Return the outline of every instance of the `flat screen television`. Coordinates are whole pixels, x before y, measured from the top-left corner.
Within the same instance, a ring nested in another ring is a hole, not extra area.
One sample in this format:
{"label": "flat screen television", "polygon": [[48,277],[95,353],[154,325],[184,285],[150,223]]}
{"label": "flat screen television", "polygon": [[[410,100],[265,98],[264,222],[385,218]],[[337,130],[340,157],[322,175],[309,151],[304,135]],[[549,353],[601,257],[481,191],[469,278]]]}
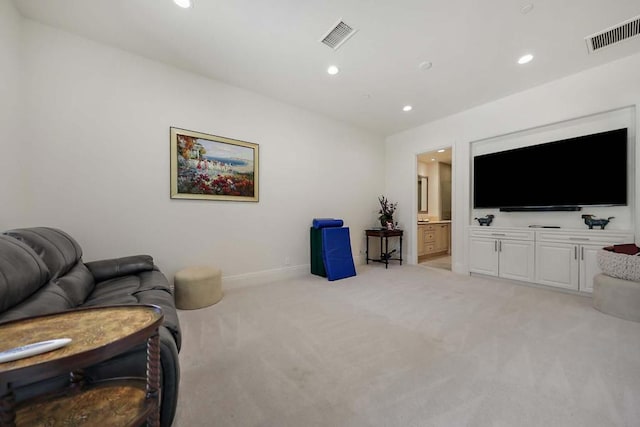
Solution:
{"label": "flat screen television", "polygon": [[499,208],[503,211],[578,210],[583,206],[614,206],[627,204],[627,128],[614,130],[481,155],[475,156],[473,160],[473,205],[475,209],[488,208]]}

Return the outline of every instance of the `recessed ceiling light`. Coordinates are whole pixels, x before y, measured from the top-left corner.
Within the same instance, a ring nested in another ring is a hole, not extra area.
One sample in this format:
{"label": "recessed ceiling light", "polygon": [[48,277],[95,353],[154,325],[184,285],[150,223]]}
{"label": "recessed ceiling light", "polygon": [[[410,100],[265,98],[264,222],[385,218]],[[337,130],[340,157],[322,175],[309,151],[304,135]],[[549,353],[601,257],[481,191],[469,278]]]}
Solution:
{"label": "recessed ceiling light", "polygon": [[527,54],[525,55],[524,55],[518,59],[518,64],[525,64],[529,62],[533,59],[533,55],[531,54]]}
{"label": "recessed ceiling light", "polygon": [[189,8],[193,7],[193,1],[191,0],[173,0],[175,4],[182,8]]}
{"label": "recessed ceiling light", "polygon": [[407,112],[412,110],[413,107],[411,105],[407,105],[403,107],[403,111]]}
{"label": "recessed ceiling light", "polygon": [[445,152],[445,149],[441,149],[436,151],[439,153]]}
{"label": "recessed ceiling light", "polygon": [[334,65],[330,65],[327,70],[328,74],[333,75],[335,75],[339,73],[339,68],[336,66]]}
{"label": "recessed ceiling light", "polygon": [[435,161],[437,159],[433,158],[432,157],[431,161]]}

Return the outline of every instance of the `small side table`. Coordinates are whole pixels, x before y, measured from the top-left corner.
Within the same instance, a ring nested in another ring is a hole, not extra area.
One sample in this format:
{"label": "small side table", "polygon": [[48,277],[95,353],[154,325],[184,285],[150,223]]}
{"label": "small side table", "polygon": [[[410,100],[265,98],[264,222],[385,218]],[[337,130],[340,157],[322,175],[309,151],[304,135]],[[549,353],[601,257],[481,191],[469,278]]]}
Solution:
{"label": "small side table", "polygon": [[[164,318],[160,307],[149,305],[123,305],[106,307],[86,308],[12,321],[0,325],[0,349],[4,350],[34,342],[57,338],[67,337],[72,339],[71,343],[59,349],[26,358],[0,364],[0,426],[5,427],[40,425],[92,425],[104,427],[140,426],[145,423],[150,426],[159,426],[160,354],[158,328]],[[147,377],[143,379],[125,378],[100,381],[89,384],[85,383],[83,368],[113,357],[140,343],[147,344]],[[69,374],[69,384],[65,389],[29,399],[16,405],[11,382],[28,379],[34,382],[66,373]]]}
{"label": "small side table", "polygon": [[[393,230],[383,229],[365,229],[366,237],[366,261],[367,265],[371,261],[383,263],[385,264],[385,268],[388,268],[389,260],[399,260],[402,266],[402,248],[403,230],[397,229]],[[380,256],[377,260],[369,257],[369,237],[380,237]],[[391,256],[395,250],[390,253],[388,247],[388,237],[399,237],[400,246],[399,247],[399,257],[395,258]],[[384,244],[384,251],[383,248],[383,242]]]}

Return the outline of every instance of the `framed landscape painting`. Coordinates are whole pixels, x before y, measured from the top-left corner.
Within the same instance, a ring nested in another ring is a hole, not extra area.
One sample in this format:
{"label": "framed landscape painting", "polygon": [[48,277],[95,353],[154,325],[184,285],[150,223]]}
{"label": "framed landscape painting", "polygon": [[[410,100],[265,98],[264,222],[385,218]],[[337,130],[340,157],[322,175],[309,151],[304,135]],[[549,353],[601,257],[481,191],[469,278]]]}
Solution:
{"label": "framed landscape painting", "polygon": [[171,198],[240,201],[258,201],[259,177],[259,148],[258,144],[171,127],[170,131],[171,151]]}

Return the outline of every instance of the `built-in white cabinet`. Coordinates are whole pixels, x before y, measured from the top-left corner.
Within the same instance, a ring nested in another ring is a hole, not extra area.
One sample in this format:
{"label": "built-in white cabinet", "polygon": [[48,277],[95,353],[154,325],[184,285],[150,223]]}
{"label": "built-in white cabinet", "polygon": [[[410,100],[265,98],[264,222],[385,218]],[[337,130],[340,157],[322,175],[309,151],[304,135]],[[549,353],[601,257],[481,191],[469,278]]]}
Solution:
{"label": "built-in white cabinet", "polygon": [[568,243],[546,242],[538,242],[536,245],[536,256],[537,260],[536,269],[536,282],[542,284],[552,286],[578,290],[579,286],[579,275],[577,255],[577,246]]}
{"label": "built-in white cabinet", "polygon": [[593,277],[600,272],[597,261],[597,252],[605,246],[634,242],[634,233],[603,230],[580,230],[512,228],[470,226],[469,231],[469,264],[471,273],[476,273],[590,293],[593,288]]}
{"label": "built-in white cabinet", "polygon": [[495,276],[498,276],[498,260],[497,251],[498,239],[493,239],[470,237],[470,271],[477,273]]}
{"label": "built-in white cabinet", "polygon": [[633,235],[625,232],[614,232],[603,230],[591,230],[569,232],[559,231],[539,231],[536,237],[536,270],[535,279],[536,283],[590,293],[593,289],[593,277],[600,272],[597,261],[597,252],[605,246],[633,242]]}
{"label": "built-in white cabinet", "polygon": [[579,290],[591,293],[593,290],[593,283],[594,277],[603,271],[599,267],[597,259],[597,253],[604,246],[609,246],[607,245],[581,245],[580,253],[579,280]]}
{"label": "built-in white cabinet", "polygon": [[534,270],[535,252],[534,233],[528,230],[510,229],[492,229],[488,227],[471,228],[470,237],[470,272],[501,277],[515,280],[534,281]]}

